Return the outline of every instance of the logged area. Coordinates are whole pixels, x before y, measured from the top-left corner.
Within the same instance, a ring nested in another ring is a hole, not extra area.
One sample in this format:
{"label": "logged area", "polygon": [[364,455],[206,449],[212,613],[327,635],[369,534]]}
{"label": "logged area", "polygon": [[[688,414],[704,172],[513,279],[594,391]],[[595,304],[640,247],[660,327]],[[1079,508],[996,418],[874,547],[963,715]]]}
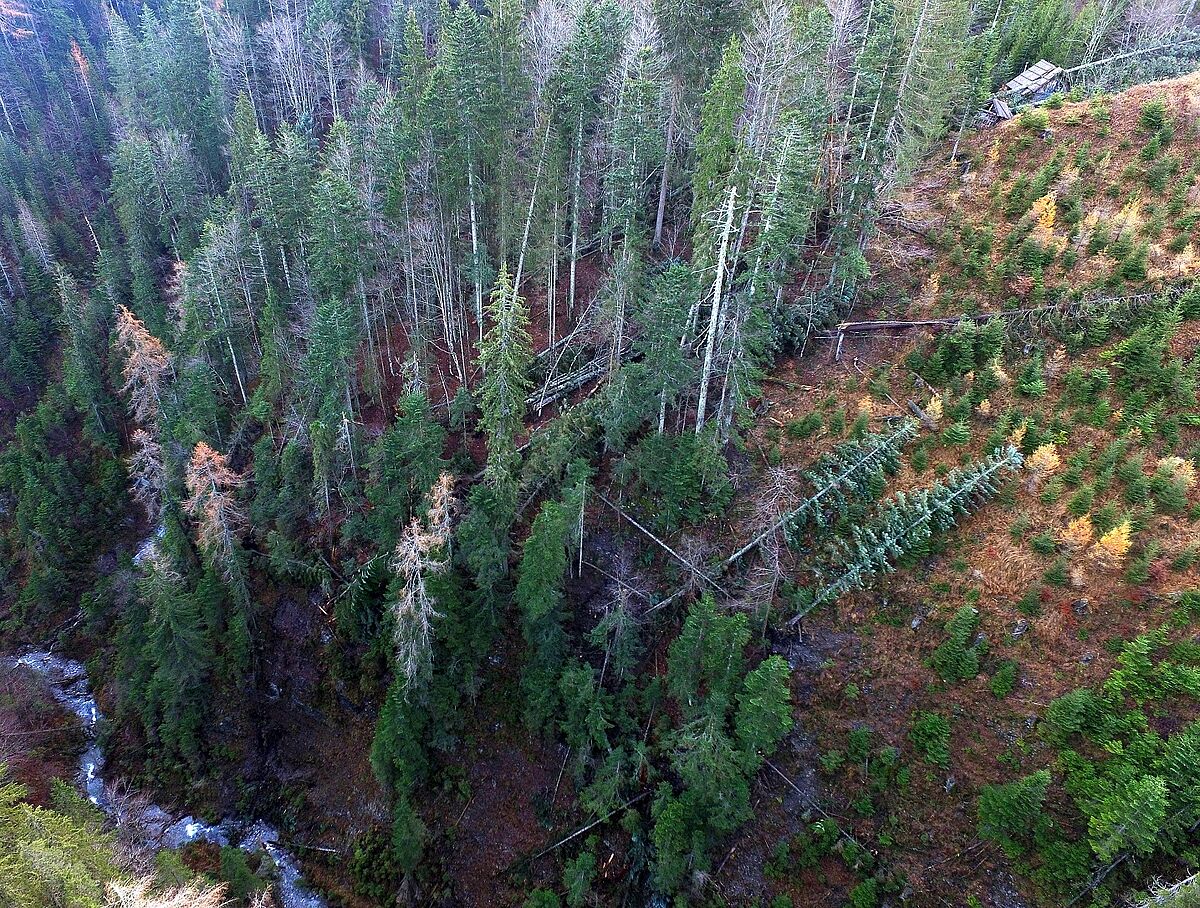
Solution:
{"label": "logged area", "polygon": [[1049,0],[608,0],[231,2],[7,0],[0,10],[0,905],[18,908],[414,908],[418,906],[1181,908],[1200,902],[1200,491],[1200,30],[1194,3]]}

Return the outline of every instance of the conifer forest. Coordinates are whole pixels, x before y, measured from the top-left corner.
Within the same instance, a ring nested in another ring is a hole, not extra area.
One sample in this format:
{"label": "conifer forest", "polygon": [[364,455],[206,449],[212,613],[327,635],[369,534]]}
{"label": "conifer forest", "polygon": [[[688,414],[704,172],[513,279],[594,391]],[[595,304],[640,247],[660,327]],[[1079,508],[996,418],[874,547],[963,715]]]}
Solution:
{"label": "conifer forest", "polygon": [[1200,9],[1184,0],[0,0],[0,908],[909,908],[1188,908],[1200,900]]}

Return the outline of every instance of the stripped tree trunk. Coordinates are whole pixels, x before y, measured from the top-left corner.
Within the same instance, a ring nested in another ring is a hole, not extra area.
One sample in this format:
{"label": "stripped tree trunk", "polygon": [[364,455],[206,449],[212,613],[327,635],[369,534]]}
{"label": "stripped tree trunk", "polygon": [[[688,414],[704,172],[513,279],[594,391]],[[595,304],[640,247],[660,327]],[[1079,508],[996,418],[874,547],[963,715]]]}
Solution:
{"label": "stripped tree trunk", "polygon": [[701,433],[705,421],[709,383],[711,378],[716,337],[723,302],[725,261],[734,217],[737,188],[734,184],[729,190],[725,222],[717,261],[712,303],[706,340],[705,353],[699,389],[699,396],[695,429],[696,434]]}
{"label": "stripped tree trunk", "polygon": [[662,236],[669,181],[669,172],[674,136],[677,98],[676,93],[672,92],[668,118],[658,202],[653,240],[653,244],[656,248],[661,245]]}
{"label": "stripped tree trunk", "polygon": [[546,156],[551,124],[549,116],[547,116],[547,122],[529,201],[514,279],[514,288],[520,291],[524,265],[540,182],[541,175]]}
{"label": "stripped tree trunk", "polygon": [[482,341],[483,333],[483,291],[481,277],[481,262],[479,250],[479,236],[472,147],[469,134],[467,140],[467,168],[472,257],[472,278],[474,286],[475,312],[479,340]]}
{"label": "stripped tree trunk", "polygon": [[578,114],[572,198],[571,251],[568,298],[568,313],[573,315],[575,302],[578,252],[580,225],[580,210],[581,178],[583,143],[582,130],[582,109]]}

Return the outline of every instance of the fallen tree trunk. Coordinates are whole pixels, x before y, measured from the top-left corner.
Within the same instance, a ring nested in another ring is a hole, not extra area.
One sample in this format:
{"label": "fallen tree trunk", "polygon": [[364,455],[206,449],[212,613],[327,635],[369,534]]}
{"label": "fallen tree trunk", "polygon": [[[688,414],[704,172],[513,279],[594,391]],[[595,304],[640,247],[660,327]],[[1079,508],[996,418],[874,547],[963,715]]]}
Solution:
{"label": "fallen tree trunk", "polygon": [[667,543],[661,539],[625,511],[602,494],[597,492],[598,497],[615,512],[648,538],[659,546],[683,566],[715,590],[725,595],[725,591],[710,575],[685,558]]}

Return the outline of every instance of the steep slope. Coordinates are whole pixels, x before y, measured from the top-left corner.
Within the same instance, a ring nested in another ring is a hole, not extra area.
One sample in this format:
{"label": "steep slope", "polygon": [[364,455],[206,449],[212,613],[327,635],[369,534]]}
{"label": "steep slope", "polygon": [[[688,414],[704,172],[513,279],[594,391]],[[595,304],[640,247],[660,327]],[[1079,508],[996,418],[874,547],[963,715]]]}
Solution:
{"label": "steep slope", "polygon": [[1118,95],[1074,101],[1057,98],[994,127],[981,129],[962,140],[956,161],[934,160],[900,196],[873,251],[878,268],[910,300],[914,318],[1071,302],[1084,297],[1128,295],[1191,279],[1198,273],[1196,231],[1200,216],[1196,153],[1200,137],[1200,74],[1138,86]]}
{"label": "steep slope", "polygon": [[[924,488],[1009,443],[1026,455],[1020,474],[953,531],[885,554],[900,569],[807,615],[802,636],[773,638],[795,667],[797,732],[760,783],[760,819],[736,841],[719,884],[746,896],[784,894],[796,905],[863,904],[905,892],[922,904],[1037,905],[1087,904],[1146,887],[1153,878],[1184,878],[1194,867],[1194,757],[1200,701],[1200,660],[1195,649],[1198,536],[1196,356],[1200,295],[1194,288],[1198,76],[1086,101],[1064,103],[964,137],[960,151],[970,163],[933,162],[890,216],[890,230],[873,246],[877,302],[854,318],[891,320],[859,331],[834,332],[811,356],[781,363],[765,386],[765,410],[748,447],[760,465],[733,507],[735,539],[763,524],[763,505],[849,432],[879,431],[916,412],[924,423],[886,490]],[[760,559],[777,563],[785,609],[791,584],[829,584],[821,566],[838,560],[843,550],[811,532]],[[870,506],[855,519],[872,524]]]}

